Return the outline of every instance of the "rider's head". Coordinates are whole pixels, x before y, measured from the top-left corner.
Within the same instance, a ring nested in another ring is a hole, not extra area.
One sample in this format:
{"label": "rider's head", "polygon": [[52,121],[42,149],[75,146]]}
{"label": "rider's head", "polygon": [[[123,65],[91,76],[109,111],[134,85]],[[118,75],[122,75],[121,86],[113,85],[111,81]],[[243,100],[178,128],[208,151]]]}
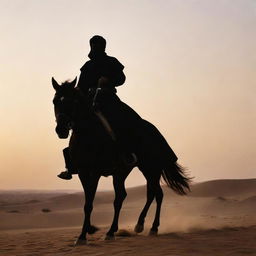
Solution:
{"label": "rider's head", "polygon": [[90,43],[91,51],[96,52],[105,52],[106,45],[106,41],[102,36],[96,35],[92,37],[89,42]]}

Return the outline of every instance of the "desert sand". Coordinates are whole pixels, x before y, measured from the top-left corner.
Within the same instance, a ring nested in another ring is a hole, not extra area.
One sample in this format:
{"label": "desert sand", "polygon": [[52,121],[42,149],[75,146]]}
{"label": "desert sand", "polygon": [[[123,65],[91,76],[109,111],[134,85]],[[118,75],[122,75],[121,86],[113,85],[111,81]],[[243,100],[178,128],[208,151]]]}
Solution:
{"label": "desert sand", "polygon": [[164,199],[161,217],[161,223],[158,237],[148,236],[148,232],[153,220],[155,205],[152,206],[145,224],[146,228],[144,232],[138,235],[132,232],[146,199],[144,186],[127,189],[128,196],[123,206],[119,224],[121,230],[114,241],[106,241],[102,239],[111,222],[113,214],[113,191],[98,192],[95,200],[92,223],[100,228],[99,232],[89,237],[87,245],[74,247],[74,242],[80,231],[83,219],[83,208],[84,198],[82,192],[48,191],[0,191],[0,255],[96,255],[168,255],[172,256],[194,255],[198,256],[205,255],[213,256],[230,255],[256,255],[256,179],[249,179],[245,180],[217,180],[199,183],[192,186],[192,192],[187,196],[178,196],[164,186]]}

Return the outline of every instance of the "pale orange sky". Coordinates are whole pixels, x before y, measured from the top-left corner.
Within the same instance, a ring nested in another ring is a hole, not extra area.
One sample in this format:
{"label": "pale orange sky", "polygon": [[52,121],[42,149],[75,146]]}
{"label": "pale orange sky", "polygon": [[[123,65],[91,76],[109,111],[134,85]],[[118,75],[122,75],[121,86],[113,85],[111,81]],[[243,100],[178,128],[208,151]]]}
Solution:
{"label": "pale orange sky", "polygon": [[[118,89],[118,95],[143,117],[156,125],[164,135],[179,157],[179,162],[187,167],[196,181],[227,178],[256,178],[256,152],[256,99],[256,85],[255,81],[256,61],[256,2],[252,0],[139,0],[120,1],[116,0],[101,1],[97,0],[43,0],[0,0],[0,26],[1,30],[0,71],[1,98],[0,103],[1,132],[0,137],[1,145],[0,152],[1,174],[0,189],[81,189],[77,176],[67,183],[55,177],[63,169],[62,148],[68,144],[68,140],[59,140],[54,131],[55,126],[52,101],[54,92],[49,81],[53,75],[59,82],[79,75],[79,69],[87,59],[89,48],[88,39],[98,33],[107,39],[107,53],[118,58],[125,66],[126,84]],[[132,186],[146,183],[140,173],[135,169],[128,179],[126,185]],[[99,189],[108,189],[112,187],[110,178],[103,178]]]}

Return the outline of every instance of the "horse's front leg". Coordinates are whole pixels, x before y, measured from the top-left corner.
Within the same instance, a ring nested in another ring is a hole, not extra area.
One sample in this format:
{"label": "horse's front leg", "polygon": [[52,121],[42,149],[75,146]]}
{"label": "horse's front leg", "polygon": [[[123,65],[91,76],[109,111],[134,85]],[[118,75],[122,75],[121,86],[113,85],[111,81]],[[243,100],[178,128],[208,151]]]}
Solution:
{"label": "horse's front leg", "polygon": [[127,195],[124,183],[126,178],[127,177],[129,173],[125,174],[125,175],[120,172],[119,175],[120,176],[114,175],[113,176],[113,183],[115,192],[114,209],[114,216],[113,221],[111,227],[107,233],[105,239],[106,240],[113,240],[115,236],[114,237],[114,233],[118,231],[118,223],[120,211],[122,206],[123,202]]}
{"label": "horse's front leg", "polygon": [[90,221],[91,215],[93,208],[93,203],[99,180],[100,176],[98,175],[87,175],[79,174],[79,177],[83,187],[85,195],[85,199],[84,212],[85,216],[84,217],[84,221],[82,231],[76,242],[76,244],[86,244],[86,237],[87,233],[92,234],[94,233],[99,229],[94,226],[92,226]]}

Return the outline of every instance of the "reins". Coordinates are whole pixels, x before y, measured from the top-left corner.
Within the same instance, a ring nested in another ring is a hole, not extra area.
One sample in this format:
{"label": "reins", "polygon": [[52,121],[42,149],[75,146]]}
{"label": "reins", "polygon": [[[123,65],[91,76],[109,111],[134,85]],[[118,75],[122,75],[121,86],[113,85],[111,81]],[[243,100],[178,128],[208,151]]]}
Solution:
{"label": "reins", "polygon": [[92,103],[92,109],[96,109],[96,110],[94,110],[95,115],[98,117],[103,126],[114,142],[116,142],[117,141],[116,136],[110,124],[103,114],[100,110],[97,110],[96,108],[97,104],[97,97],[102,89],[98,84],[98,87],[96,88]]}

